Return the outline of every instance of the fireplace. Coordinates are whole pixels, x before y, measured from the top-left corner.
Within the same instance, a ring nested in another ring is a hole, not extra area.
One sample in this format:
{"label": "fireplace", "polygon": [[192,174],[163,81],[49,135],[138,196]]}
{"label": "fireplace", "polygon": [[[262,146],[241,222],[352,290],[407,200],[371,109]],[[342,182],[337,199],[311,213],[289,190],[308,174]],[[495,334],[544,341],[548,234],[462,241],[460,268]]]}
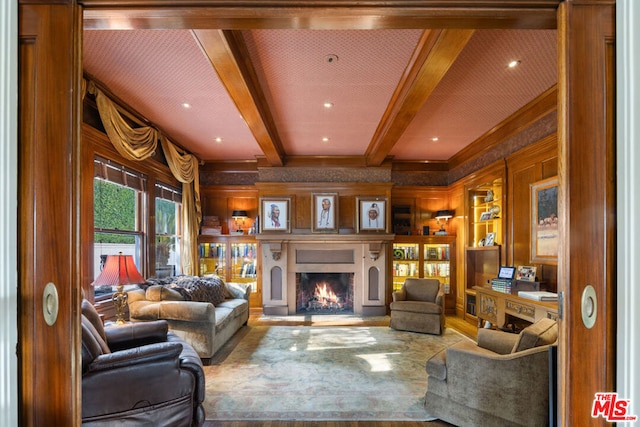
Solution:
{"label": "fireplace", "polygon": [[263,314],[268,315],[323,314],[375,316],[386,315],[387,258],[388,244],[394,235],[366,234],[325,235],[319,233],[315,235],[298,235],[294,234],[278,235],[257,234],[256,238],[261,241]]}
{"label": "fireplace", "polygon": [[354,309],[354,273],[344,273],[306,272],[304,273],[296,273],[296,313],[321,314],[340,314],[353,313]]}

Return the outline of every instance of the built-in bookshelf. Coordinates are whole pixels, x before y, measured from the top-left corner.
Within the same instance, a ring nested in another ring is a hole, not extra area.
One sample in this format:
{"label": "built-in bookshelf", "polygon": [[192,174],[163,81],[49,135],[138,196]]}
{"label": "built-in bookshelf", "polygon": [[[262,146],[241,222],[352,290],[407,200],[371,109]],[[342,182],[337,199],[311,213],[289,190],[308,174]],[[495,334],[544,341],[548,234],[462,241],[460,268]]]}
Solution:
{"label": "built-in bookshelf", "polygon": [[444,284],[445,296],[445,309],[451,314],[455,313],[455,236],[396,236],[392,248],[392,259],[393,291],[400,289],[407,278],[434,278]]}
{"label": "built-in bookshelf", "polygon": [[259,245],[254,236],[250,235],[200,235],[199,240],[199,276],[214,274],[220,276],[225,282],[242,283],[250,284],[252,291],[252,302],[255,298],[259,307],[261,303],[261,289],[259,273],[258,255]]}

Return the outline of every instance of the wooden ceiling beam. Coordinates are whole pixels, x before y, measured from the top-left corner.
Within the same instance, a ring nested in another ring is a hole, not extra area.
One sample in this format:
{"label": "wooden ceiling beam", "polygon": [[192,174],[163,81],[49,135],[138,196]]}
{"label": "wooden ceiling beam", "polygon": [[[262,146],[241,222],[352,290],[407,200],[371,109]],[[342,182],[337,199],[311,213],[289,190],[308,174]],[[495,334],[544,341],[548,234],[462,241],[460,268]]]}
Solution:
{"label": "wooden ceiling beam", "polygon": [[175,0],[168,2],[161,0],[78,0],[84,8],[84,29],[209,29],[214,28],[237,29],[361,29],[474,28],[478,29],[501,28],[555,29],[557,25],[557,9],[561,0],[481,0],[458,1],[444,0],[365,0],[276,0],[272,1],[254,0],[240,0],[231,2],[227,0]]}
{"label": "wooden ceiling beam", "polygon": [[446,30],[425,30],[422,35],[403,75],[365,153],[365,157],[368,165],[375,166],[380,165],[389,154],[418,112],[472,37],[474,30],[464,29],[450,29]]}
{"label": "wooden ceiling beam", "polygon": [[285,153],[272,116],[259,83],[256,73],[250,61],[248,50],[240,32],[228,30],[193,30],[195,38],[207,56],[227,91],[255,138],[270,166],[283,166]]}

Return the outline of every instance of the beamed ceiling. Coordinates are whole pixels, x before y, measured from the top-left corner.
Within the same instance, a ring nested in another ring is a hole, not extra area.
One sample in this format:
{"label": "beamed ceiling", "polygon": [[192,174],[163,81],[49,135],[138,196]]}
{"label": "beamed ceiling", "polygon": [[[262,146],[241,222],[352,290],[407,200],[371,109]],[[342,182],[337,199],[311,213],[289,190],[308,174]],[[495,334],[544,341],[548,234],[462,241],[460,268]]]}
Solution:
{"label": "beamed ceiling", "polygon": [[[350,158],[374,167],[390,159],[397,162],[447,162],[471,144],[479,144],[513,115],[545,96],[555,95],[557,79],[556,29],[417,29],[395,28],[367,29],[338,29],[246,28],[227,30],[212,28],[135,29],[135,25],[122,25],[120,20],[85,21],[83,60],[85,74],[119,101],[165,133],[172,141],[208,162],[259,160],[269,166],[281,166],[296,158]],[[519,63],[514,69],[507,66],[512,60]]]}

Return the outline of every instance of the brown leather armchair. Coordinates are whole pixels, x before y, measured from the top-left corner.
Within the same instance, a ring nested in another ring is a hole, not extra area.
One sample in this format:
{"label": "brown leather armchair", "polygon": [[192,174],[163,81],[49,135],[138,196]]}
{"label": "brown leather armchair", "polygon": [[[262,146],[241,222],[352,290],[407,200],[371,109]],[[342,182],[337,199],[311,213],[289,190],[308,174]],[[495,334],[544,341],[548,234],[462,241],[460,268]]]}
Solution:
{"label": "brown leather armchair", "polygon": [[104,426],[116,424],[120,426],[200,426],[204,423],[205,415],[202,405],[205,392],[205,382],[202,362],[191,346],[168,330],[166,321],[134,323],[104,327],[95,308],[85,299],[82,304],[82,424],[89,426]]}

